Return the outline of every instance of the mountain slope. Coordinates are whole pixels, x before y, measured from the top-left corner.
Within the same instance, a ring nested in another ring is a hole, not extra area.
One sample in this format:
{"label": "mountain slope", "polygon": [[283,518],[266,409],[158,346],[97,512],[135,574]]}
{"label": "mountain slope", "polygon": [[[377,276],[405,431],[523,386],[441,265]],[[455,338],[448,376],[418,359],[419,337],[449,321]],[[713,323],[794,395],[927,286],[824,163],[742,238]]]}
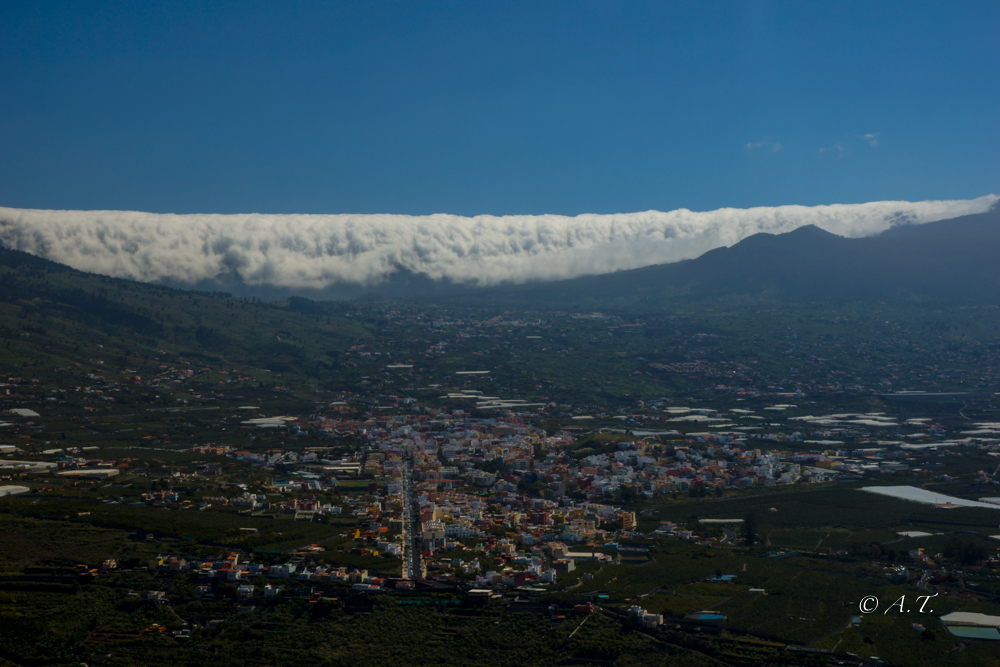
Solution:
{"label": "mountain slope", "polygon": [[227,294],[186,291],[85,273],[23,252],[0,248],[0,334],[6,366],[36,363],[58,365],[100,357],[113,366],[138,368],[141,362],[167,354],[183,356],[196,363],[253,365],[283,372],[314,376],[318,371],[335,367],[340,353],[354,341],[370,337],[368,329],[342,316],[344,306],[334,303],[318,304],[300,298],[273,304],[233,297]]}
{"label": "mountain slope", "polygon": [[845,239],[810,225],[782,235],[756,234],[729,248],[718,248],[692,260],[564,281],[482,291],[476,297],[503,301],[585,305],[652,306],[672,300],[695,300],[728,297],[763,297],[799,301],[868,301],[872,300],[962,303],[1000,303],[1000,207],[985,213],[920,225],[901,226],[874,237]]}
{"label": "mountain slope", "polygon": [[[477,289],[402,272],[377,291],[399,297],[481,304],[539,304],[593,308],[658,308],[672,302],[692,302],[722,298],[765,298],[795,301],[882,301],[940,303],[997,303],[1000,296],[1000,206],[984,213],[931,223],[898,226],[880,235],[857,239],[839,237],[810,225],[782,235],[756,234],[729,248],[718,248],[692,260],[570,280]],[[22,252],[0,249],[0,336],[16,336],[23,324],[12,323],[11,317],[37,316],[87,337],[88,330],[121,336],[150,349],[165,346],[194,348],[223,357],[257,358],[282,357],[290,364],[330,363],[329,351],[368,333],[354,323],[340,318],[340,305],[295,299],[287,303],[269,304],[212,293],[186,291],[87,274]],[[284,318],[293,318],[286,324],[305,325],[309,340],[299,339],[290,347]],[[269,298],[281,298],[284,290],[268,290]],[[317,291],[313,298],[329,297]]]}

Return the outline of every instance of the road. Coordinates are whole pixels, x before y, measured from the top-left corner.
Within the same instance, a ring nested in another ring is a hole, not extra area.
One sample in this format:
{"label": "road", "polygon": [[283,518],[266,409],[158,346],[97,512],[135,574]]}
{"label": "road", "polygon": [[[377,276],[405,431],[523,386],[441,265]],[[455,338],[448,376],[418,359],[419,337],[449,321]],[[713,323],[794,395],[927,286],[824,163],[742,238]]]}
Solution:
{"label": "road", "polygon": [[405,564],[404,577],[410,579],[425,579],[425,572],[421,557],[421,541],[422,529],[413,476],[413,458],[408,454],[404,462],[403,485],[404,513],[403,524],[404,541],[406,551],[404,560]]}

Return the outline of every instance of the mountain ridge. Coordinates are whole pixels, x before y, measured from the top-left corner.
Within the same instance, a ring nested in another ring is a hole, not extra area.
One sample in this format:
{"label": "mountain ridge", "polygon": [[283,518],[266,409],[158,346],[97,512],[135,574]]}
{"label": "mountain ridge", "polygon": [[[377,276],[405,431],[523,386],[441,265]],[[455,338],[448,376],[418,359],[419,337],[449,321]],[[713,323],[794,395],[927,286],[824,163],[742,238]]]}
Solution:
{"label": "mountain ridge", "polygon": [[758,296],[799,301],[846,301],[889,300],[968,302],[1000,301],[1000,206],[987,212],[929,223],[898,226],[874,236],[847,239],[810,224],[783,234],[757,233],[732,246],[713,249],[694,259],[562,281],[480,291],[477,297],[584,305],[607,301],[625,305],[650,305],[675,299],[687,301],[708,298]]}
{"label": "mountain ridge", "polygon": [[[374,292],[394,298],[473,303],[496,302],[591,307],[657,307],[676,300],[689,301],[727,297],[755,297],[799,301],[851,301],[884,300],[974,302],[997,302],[1000,286],[1000,206],[993,206],[989,211],[930,223],[898,225],[876,235],[859,238],[842,237],[810,224],[782,234],[756,233],[733,245],[709,250],[697,258],[557,281],[510,284],[484,288],[429,277],[404,270],[397,271],[389,281],[372,287],[350,284],[312,290],[248,285],[231,277],[197,284],[149,283],[186,291],[220,293],[280,302],[294,295],[317,301],[355,299]],[[63,272],[76,269],[18,251],[4,250],[5,261],[17,260]]]}

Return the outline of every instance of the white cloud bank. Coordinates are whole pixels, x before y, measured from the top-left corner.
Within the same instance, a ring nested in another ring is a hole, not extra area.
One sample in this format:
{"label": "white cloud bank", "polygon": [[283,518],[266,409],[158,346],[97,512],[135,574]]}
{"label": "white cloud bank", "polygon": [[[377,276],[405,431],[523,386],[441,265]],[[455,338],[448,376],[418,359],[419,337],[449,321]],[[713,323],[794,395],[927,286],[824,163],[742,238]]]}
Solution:
{"label": "white cloud bank", "polygon": [[250,285],[320,289],[343,282],[375,286],[400,268],[432,278],[479,285],[571,278],[693,258],[716,247],[730,246],[757,232],[784,233],[809,224],[846,237],[865,237],[901,224],[919,224],[987,211],[1000,197],[990,195],[971,200],[912,202],[887,201],[852,205],[766,207],[695,212],[685,210],[604,215],[477,216],[472,218],[441,214],[426,216],[380,215],[181,215],[112,211],[59,211],[0,208],[0,243],[86,271],[149,282],[165,280],[187,285],[230,276]]}

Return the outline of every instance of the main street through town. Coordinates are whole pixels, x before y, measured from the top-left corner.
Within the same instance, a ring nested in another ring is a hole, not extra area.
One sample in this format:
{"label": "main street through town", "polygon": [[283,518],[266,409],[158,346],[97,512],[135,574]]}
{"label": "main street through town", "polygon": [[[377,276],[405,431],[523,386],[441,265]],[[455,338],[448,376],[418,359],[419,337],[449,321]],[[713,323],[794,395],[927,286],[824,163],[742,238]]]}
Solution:
{"label": "main street through town", "polygon": [[413,460],[411,455],[407,455],[404,462],[403,485],[404,509],[404,541],[405,547],[404,570],[404,577],[410,579],[423,579],[425,575],[421,557],[421,548],[422,528],[413,477]]}

